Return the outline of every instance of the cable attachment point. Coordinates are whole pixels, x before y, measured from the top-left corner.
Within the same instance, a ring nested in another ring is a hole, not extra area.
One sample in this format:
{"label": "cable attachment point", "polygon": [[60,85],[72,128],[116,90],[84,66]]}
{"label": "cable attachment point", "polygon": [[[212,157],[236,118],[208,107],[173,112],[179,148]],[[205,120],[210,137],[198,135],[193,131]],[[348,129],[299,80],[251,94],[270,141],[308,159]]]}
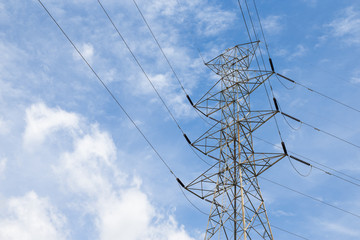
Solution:
{"label": "cable attachment point", "polygon": [[183,135],[188,143],[191,145],[192,143],[191,142],[185,133]]}
{"label": "cable attachment point", "polygon": [[194,105],[190,97],[188,96],[190,95],[186,95],[187,98],[191,105],[194,107]]}
{"label": "cable attachment point", "polygon": [[278,76],[284,78],[284,79],[289,81],[293,83],[295,83],[295,81],[278,73],[277,74]]}
{"label": "cable attachment point", "polygon": [[311,164],[300,159],[291,155],[289,157],[299,162],[308,166],[311,166]]}
{"label": "cable attachment point", "polygon": [[279,107],[277,101],[275,97],[273,97],[274,104],[277,112],[279,112]]}
{"label": "cable attachment point", "polygon": [[271,67],[272,72],[275,73],[275,71],[273,63],[271,58],[269,58],[269,62]]}
{"label": "cable attachment point", "polygon": [[288,156],[288,153],[284,142],[281,142],[282,147],[285,155]]}
{"label": "cable attachment point", "polygon": [[185,189],[187,188],[185,186],[179,178],[176,178],[177,182]]}
{"label": "cable attachment point", "polygon": [[281,112],[281,114],[293,120],[301,123],[301,120],[298,119],[283,112]]}

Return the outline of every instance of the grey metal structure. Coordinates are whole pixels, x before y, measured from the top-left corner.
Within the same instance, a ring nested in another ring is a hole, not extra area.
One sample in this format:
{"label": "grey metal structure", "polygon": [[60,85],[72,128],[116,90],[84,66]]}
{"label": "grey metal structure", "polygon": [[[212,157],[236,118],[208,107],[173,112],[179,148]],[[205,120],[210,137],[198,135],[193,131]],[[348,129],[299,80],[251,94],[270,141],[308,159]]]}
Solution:
{"label": "grey metal structure", "polygon": [[193,181],[184,187],[185,189],[211,204],[211,209],[205,239],[273,239],[272,233],[257,177],[287,155],[283,153],[273,153],[259,152],[254,149],[252,134],[279,111],[275,110],[253,109],[250,103],[250,96],[266,81],[274,74],[274,72],[252,68],[256,52],[259,46],[259,42],[252,42],[245,44],[241,44],[229,49],[206,64],[212,71],[219,75],[220,80],[193,106],[199,111],[213,121],[213,126],[196,140],[192,142],[192,146],[202,153],[215,160],[213,165]]}

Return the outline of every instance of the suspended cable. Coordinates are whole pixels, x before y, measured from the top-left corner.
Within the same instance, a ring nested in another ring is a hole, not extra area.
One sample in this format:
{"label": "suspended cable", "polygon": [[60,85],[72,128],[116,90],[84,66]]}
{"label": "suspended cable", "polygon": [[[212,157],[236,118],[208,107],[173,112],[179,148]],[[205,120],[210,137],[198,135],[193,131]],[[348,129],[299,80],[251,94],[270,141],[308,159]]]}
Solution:
{"label": "suspended cable", "polygon": [[284,88],[288,90],[292,90],[295,89],[296,85],[295,87],[295,83],[294,86],[290,87],[286,86],[279,78],[278,74],[275,74],[275,75],[277,79]]}
{"label": "suspended cable", "polygon": [[[157,95],[166,109],[169,114],[185,138],[188,139],[188,138],[173,114],[156,88],[151,80],[147,74],[139,61],[131,49],[122,35],[115,24],[110,16],[107,11],[99,0],[97,0],[102,9],[109,20],[116,31],[119,37],[120,37],[130,53],[139,67]],[[195,155],[200,158],[200,160],[209,165],[211,165],[209,163],[202,158],[197,154]],[[193,148],[192,149],[191,143],[192,142],[188,141],[190,147],[195,154],[195,152]]]}
{"label": "suspended cable", "polygon": [[133,119],[128,113],[115,96],[105,83],[96,72],[76,46],[66,33],[61,27],[56,20],[44,5],[41,0],[38,0],[38,1],[47,13],[70,43],[78,54],[79,54],[82,59],[90,69],[102,85],[110,95],[111,97],[123,112],[142,136],[158,157],[166,167],[173,176],[177,179],[179,179],[177,177],[170,167],[160,154],[155,148],[150,141],[142,131]]}
{"label": "suspended cable", "polygon": [[150,32],[152,36],[160,50],[162,54],[170,68],[177,81],[179,84],[187,99],[193,108],[192,109],[197,113],[199,117],[205,121],[206,123],[211,124],[206,120],[205,120],[203,116],[194,108],[194,105],[190,97],[186,91],[179,77],[174,68],[170,62],[154,33],[151,28],[141,10],[135,0],[133,0],[133,2],[135,5],[142,18]]}
{"label": "suspended cable", "polygon": [[[273,99],[275,99],[275,96],[272,85],[271,84],[271,80],[269,79],[270,80],[266,82],[265,81],[264,86],[269,103],[271,109],[273,112],[273,109],[270,98],[266,83],[268,82]],[[254,34],[256,39],[258,39],[256,32],[256,31],[252,18],[248,5],[247,0],[245,0],[246,7]],[[277,131],[280,138],[281,142],[283,142],[283,140],[279,125],[277,120],[276,116],[274,116],[274,120],[276,125]],[[248,31],[248,28],[243,11],[241,5],[240,0],[238,0],[238,2],[244,21],[247,29]],[[261,49],[260,47],[259,49],[260,53],[263,64],[265,70],[267,69],[266,66]],[[258,68],[260,69],[260,65],[256,53],[255,56]],[[274,72],[272,62],[270,57],[269,60],[271,64],[272,69]],[[249,37],[251,38],[249,31],[248,33]]]}
{"label": "suspended cable", "polygon": [[112,19],[109,15],[107,11],[99,0],[97,0],[102,9],[111,23],[115,29],[117,33],[122,40],[125,45],[135,61],[154,90],[171,117],[179,129],[184,135],[185,133],[181,127],[180,126],[174,115],[172,113],[162,97],[161,96],[156,88],[150,78],[147,74],[139,61],[133,52],[124,38],[114,23]]}
{"label": "suspended cable", "polygon": [[[325,94],[318,91],[310,88],[305,85],[295,81],[280,74],[276,73],[276,75],[281,77],[291,82],[304,88],[321,96],[339,104],[350,109],[359,113],[360,113],[360,110],[356,108],[342,102]],[[257,1],[253,0],[256,12],[260,26],[260,27],[267,51],[270,58],[270,53],[268,47],[268,46],[264,32],[261,21],[259,15],[257,7],[256,2]]]}
{"label": "suspended cable", "polygon": [[[120,103],[112,92],[107,86],[94,69],[89,63],[66,33],[61,27],[56,20],[44,5],[41,0],[38,0],[38,1],[57,26],[73,47],[93,73],[112,98],[119,107],[125,114],[141,135],[159,158],[169,171],[174,177],[179,184],[183,185],[181,181],[170,167],[168,164],[152,144],[148,138],[146,136],[141,130],[136,123],[121,104]],[[197,209],[202,213],[208,215],[202,211],[197,207],[189,200],[181,188],[181,191],[187,200]]]}
{"label": "suspended cable", "polygon": [[[247,0],[245,0],[245,3],[249,17],[252,28],[254,33],[255,39],[260,41],[256,32],[256,28],[255,28],[251,13],[248,5]],[[259,47],[259,50],[263,65],[266,71],[266,66],[262,52],[261,47]],[[259,64],[258,65],[259,67]],[[260,67],[259,68],[260,70]]]}
{"label": "suspended cable", "polygon": [[274,228],[278,229],[279,230],[287,233],[294,236],[302,239],[309,240],[309,239],[300,235],[289,231],[281,228],[272,224],[271,223],[271,227]]}
{"label": "suspended cable", "polygon": [[[287,157],[290,163],[293,168],[299,175],[303,177],[307,177],[310,176],[310,175],[312,171],[312,165],[309,165],[310,169],[308,173],[306,174],[301,173],[295,166],[292,161],[290,157],[288,155]],[[305,164],[307,165],[306,162]]]}
{"label": "suspended cable", "polygon": [[[253,0],[254,5],[256,12],[261,31],[267,51],[269,58],[270,64],[273,71],[274,73],[274,69],[270,54],[263,29],[261,21],[259,15],[257,7],[255,0]],[[247,0],[245,0],[245,4],[246,4],[249,16],[251,21],[255,36],[257,36],[255,27],[254,26],[249,8],[247,2]],[[269,80],[269,85],[273,98],[274,100],[275,98],[275,96],[271,82],[270,78]],[[278,123],[276,118],[275,116],[275,120],[278,131],[278,133],[281,139],[281,141],[283,141],[282,138]],[[290,127],[294,130],[297,130],[302,127],[301,126],[297,129],[291,126],[289,122],[284,118],[284,119]],[[260,48],[260,53],[262,58],[265,69],[266,69],[266,67],[261,49]],[[293,165],[290,159],[289,160],[292,165]],[[265,84],[265,89],[266,87],[266,82]],[[275,75],[276,77],[278,76],[276,75]],[[270,105],[271,107],[271,102]]]}
{"label": "suspended cable", "polygon": [[327,135],[339,140],[355,147],[360,149],[360,145],[358,145],[338,136],[328,132],[324,130],[322,130],[314,126],[299,119],[287,114],[283,112],[281,112],[281,114],[293,120],[303,124],[319,132],[321,132]]}
{"label": "suspended cable", "polygon": [[[337,103],[355,111],[360,113],[360,110],[350,106],[324,94],[320,92],[310,88],[304,85],[284,76],[280,74],[276,73],[276,75],[281,77],[308,90],[326,98]],[[311,127],[316,130],[335,138],[358,148],[360,148],[360,146],[353,143],[337,136],[328,132],[319,129],[309,124],[305,123],[301,121],[297,121],[299,122],[310,127]],[[257,14],[262,33],[266,46],[267,46],[266,40],[266,39],[262,26],[260,18],[258,12],[255,0],[253,0],[254,4]],[[271,86],[271,82],[269,80],[269,84],[271,89],[272,94],[274,95],[273,90]],[[270,57],[270,54],[268,48],[268,46],[267,48],[268,53]]]}
{"label": "suspended cable", "polygon": [[[349,108],[358,112],[360,112],[360,110],[354,108],[337,100],[319,92],[308,87],[284,76],[276,73],[276,75],[275,75],[280,82],[287,88],[280,80],[278,77],[279,76],[293,83],[303,87],[309,90],[338,103]],[[324,133],[356,147],[360,148],[360,146],[357,145],[337,136],[328,132],[319,129],[309,124],[307,124],[292,117],[295,121],[297,121],[301,124],[304,124],[318,131],[320,131]],[[270,53],[268,47],[260,18],[255,0],[253,0],[253,1],[260,26],[261,31],[263,36],[267,51],[271,61]],[[245,2],[249,16],[251,22],[255,37],[257,36],[255,27],[254,26],[249,8],[247,2],[247,0],[245,0]],[[251,40],[251,38],[243,12],[240,2],[241,1],[238,1],[240,9],[242,13],[243,17],[248,33],[249,36]],[[276,127],[277,126],[278,133],[282,142],[283,142],[280,130],[275,116]],[[269,84],[273,98],[275,99],[273,89],[271,85],[271,81],[269,79]],[[289,160],[294,169],[302,176],[307,176],[302,174],[295,168],[295,167],[292,163],[291,159],[289,157]],[[283,117],[286,122],[292,129],[297,130],[299,130],[293,127],[292,127],[283,114],[282,115]],[[338,176],[334,175],[336,177],[345,181],[349,181]],[[268,98],[269,100],[269,95],[267,90],[266,88],[266,84],[265,82],[265,87]],[[309,174],[311,173],[311,169],[310,168]],[[266,69],[266,65],[264,64],[265,69]],[[313,168],[312,164],[310,167]],[[300,124],[299,128],[302,126]],[[325,171],[328,175],[329,173]],[[270,106],[272,106],[271,103]],[[262,57],[262,52],[261,55]]]}
{"label": "suspended cable", "polygon": [[[193,34],[190,34],[190,35],[192,39],[193,47],[195,47],[198,53],[204,64],[205,64],[205,61],[201,52],[199,48],[196,44],[196,42]],[[181,4],[179,0],[177,0],[177,4],[179,5],[179,9],[182,8],[184,8],[182,4]],[[190,25],[192,22],[191,20]]]}
{"label": "suspended cable", "polygon": [[[183,188],[180,184],[179,182],[179,187],[182,193],[189,203],[199,212],[204,215],[208,216],[208,214],[203,211],[192,202],[187,196],[183,190]],[[287,233],[291,235],[295,236],[302,239],[308,240],[310,240],[300,235],[284,229],[272,224],[271,223],[271,227]]]}
{"label": "suspended cable", "polygon": [[[333,168],[327,166],[311,159],[302,155],[296,153],[292,151],[289,151],[289,154],[290,153],[308,161],[309,161],[323,167],[346,177],[354,180],[358,182],[358,183],[351,181],[345,178],[330,172],[321,168],[305,162],[305,165],[311,166],[313,168],[323,172],[324,173],[330,176],[332,176],[344,181],[345,181],[356,186],[360,187],[360,183],[360,179],[358,179],[354,177],[337,170]],[[257,139],[275,147],[279,149],[281,149],[283,148],[279,146],[263,139],[256,136],[253,136],[253,138]],[[300,159],[290,155],[291,158],[295,160],[299,161]],[[301,162],[304,164],[304,161]]]}
{"label": "suspended cable", "polygon": [[271,180],[261,176],[258,177],[262,179],[263,179],[269,182],[291,191],[306,197],[311,199],[320,203],[336,209],[343,212],[351,215],[355,217],[360,218],[360,215],[336,206],[332,204],[328,203],[324,201],[309,195],[301,192],[297,190],[291,188],[284,185]]}
{"label": "suspended cable", "polygon": [[311,88],[307,87],[307,86],[292,79],[278,73],[276,73],[276,75],[288,81],[293,83],[294,84],[298,85],[308,90],[309,91],[317,94],[332,101],[345,107],[352,110],[357,112],[360,113],[360,110],[356,108],[342,102],[325,94]]}
{"label": "suspended cable", "polygon": [[205,215],[207,216],[210,214],[208,214],[203,211],[198,207],[191,201],[190,200],[187,196],[183,190],[183,188],[180,184],[179,182],[179,187],[182,193],[187,200],[196,210]]}
{"label": "suspended cable", "polygon": [[[238,4],[244,21],[248,36],[249,36],[250,42],[252,42],[251,34],[250,33],[246,19],[245,14],[241,5],[240,0],[238,0]],[[278,122],[276,116],[274,116],[274,120],[276,125],[277,131],[280,138],[281,142],[283,142],[282,134],[281,133]],[[264,86],[266,93],[270,106],[270,107],[273,112],[273,108],[271,102],[269,93],[267,89],[266,83],[265,81]],[[252,23],[252,25],[255,37],[257,37],[256,31],[253,24],[250,12],[246,1],[246,4],[249,16]],[[260,69],[260,65],[256,54],[255,52],[255,56],[258,68]],[[270,90],[271,89],[272,95],[274,98],[274,95],[273,90],[269,79]],[[266,66],[263,60],[263,64],[266,71]],[[262,53],[260,51],[261,55],[262,60],[263,58]]]}
{"label": "suspended cable", "polygon": [[242,15],[245,25],[247,32],[250,42],[253,42],[252,39],[247,23],[243,9],[241,5],[240,0],[238,0],[238,4],[241,12],[242,14]]}
{"label": "suspended cable", "polygon": [[259,16],[258,7],[257,9],[256,1],[254,0],[253,1],[255,8],[257,16],[259,23],[263,38],[264,38],[264,42],[266,47],[267,52],[269,56],[269,59],[270,57],[271,59],[270,54],[268,46],[264,32],[262,25],[261,20]]}

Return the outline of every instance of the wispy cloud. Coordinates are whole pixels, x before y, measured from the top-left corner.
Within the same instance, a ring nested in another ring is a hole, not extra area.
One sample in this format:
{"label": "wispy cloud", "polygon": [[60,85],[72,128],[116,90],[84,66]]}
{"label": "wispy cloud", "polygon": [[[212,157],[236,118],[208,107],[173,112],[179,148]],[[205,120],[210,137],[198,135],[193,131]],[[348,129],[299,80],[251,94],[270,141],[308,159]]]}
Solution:
{"label": "wispy cloud", "polygon": [[288,60],[292,60],[296,58],[304,56],[307,52],[308,50],[304,45],[300,44],[298,46],[297,44],[295,51],[289,55],[291,56],[287,57],[290,59]]}
{"label": "wispy cloud", "polygon": [[[91,64],[93,63],[94,52],[94,48],[92,44],[88,43],[84,43],[80,45],[79,50],[88,62]],[[83,61],[82,60],[78,53],[74,50],[73,55],[74,59]]]}
{"label": "wispy cloud", "polygon": [[282,31],[284,27],[283,22],[283,17],[281,16],[271,15],[262,20],[262,24],[264,31],[266,31],[267,34],[272,34],[270,35],[278,34]]}
{"label": "wispy cloud", "polygon": [[331,33],[334,37],[341,38],[345,43],[350,44],[360,44],[360,11],[359,11],[353,7],[349,7],[343,10],[342,10],[338,17],[331,22],[327,26],[331,28]]}
{"label": "wispy cloud", "polygon": [[360,232],[358,231],[341,224],[336,223],[327,221],[319,221],[320,225],[328,231],[336,234],[349,236],[354,237],[360,237]]}
{"label": "wispy cloud", "polygon": [[[66,205],[75,206],[72,210],[73,214],[92,216],[91,221],[100,239],[127,239],[131,240],[142,239],[175,239],[194,240],[182,225],[178,224],[173,214],[165,215],[151,203],[149,196],[141,188],[141,180],[137,177],[131,179],[129,175],[121,171],[116,163],[117,159],[117,149],[111,137],[106,131],[102,131],[97,124],[87,123],[86,119],[78,114],[66,111],[60,108],[51,108],[42,103],[31,105],[26,111],[27,118],[24,137],[28,141],[36,142],[40,146],[48,146],[48,139],[61,138],[65,141],[71,143],[66,150],[53,149],[53,154],[60,157],[56,163],[51,163],[58,184],[63,191],[59,194],[69,196],[71,200]],[[42,198],[35,192],[30,192],[23,198],[10,200],[9,212],[14,212],[15,220],[10,220],[6,217],[0,221],[0,236],[5,236],[4,239],[21,239],[22,234],[32,234],[40,222],[45,226],[44,232],[39,231],[37,239],[64,239],[68,231],[65,224],[65,214],[55,211],[55,206],[50,205],[49,201]],[[23,208],[30,208],[31,217],[21,214]],[[70,129],[74,130],[73,134],[67,134],[63,135]],[[23,229],[20,231],[9,232],[13,229]]]}
{"label": "wispy cloud", "polygon": [[65,230],[66,222],[66,218],[52,205],[48,199],[39,197],[35,192],[31,191],[21,197],[10,198],[6,203],[6,211],[0,216],[0,239],[31,239],[46,240],[50,239],[59,240],[63,240],[67,239],[67,231]]}
{"label": "wispy cloud", "polygon": [[2,175],[5,170],[7,163],[7,159],[6,158],[2,158],[1,160],[0,158],[0,177]]}
{"label": "wispy cloud", "polygon": [[78,126],[79,120],[76,114],[66,112],[60,109],[53,109],[49,108],[43,103],[39,103],[31,106],[26,112],[26,127],[23,138],[25,145],[33,146],[37,144],[41,144],[48,135],[53,133],[59,130],[63,130],[65,129],[69,130],[76,129]]}
{"label": "wispy cloud", "polygon": [[360,84],[360,70],[356,70],[352,75],[351,80],[350,78],[350,83],[355,84]]}
{"label": "wispy cloud", "polygon": [[233,12],[222,10],[221,8],[217,8],[212,6],[199,6],[197,7],[202,7],[202,11],[197,11],[196,19],[199,21],[199,25],[198,23],[200,34],[208,36],[213,36],[220,33],[221,32],[227,30],[235,20],[237,15]]}

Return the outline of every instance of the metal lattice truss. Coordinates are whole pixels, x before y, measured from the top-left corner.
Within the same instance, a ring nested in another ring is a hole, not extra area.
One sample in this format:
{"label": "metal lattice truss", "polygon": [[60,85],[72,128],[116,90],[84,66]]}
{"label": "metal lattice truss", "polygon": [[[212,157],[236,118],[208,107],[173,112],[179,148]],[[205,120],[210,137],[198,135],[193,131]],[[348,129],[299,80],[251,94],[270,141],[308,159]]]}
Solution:
{"label": "metal lattice truss", "polygon": [[214,165],[185,187],[190,192],[212,204],[205,239],[273,239],[257,177],[276,163],[285,157],[284,153],[268,153],[254,151],[252,134],[277,113],[276,111],[260,109],[252,109],[250,105],[250,95],[274,73],[259,69],[251,70],[251,64],[257,51],[258,41],[246,44],[238,45],[226,51],[206,64],[212,70],[220,76],[220,80],[195,104],[196,109],[214,121],[214,125],[191,144],[200,152],[216,160]]}

